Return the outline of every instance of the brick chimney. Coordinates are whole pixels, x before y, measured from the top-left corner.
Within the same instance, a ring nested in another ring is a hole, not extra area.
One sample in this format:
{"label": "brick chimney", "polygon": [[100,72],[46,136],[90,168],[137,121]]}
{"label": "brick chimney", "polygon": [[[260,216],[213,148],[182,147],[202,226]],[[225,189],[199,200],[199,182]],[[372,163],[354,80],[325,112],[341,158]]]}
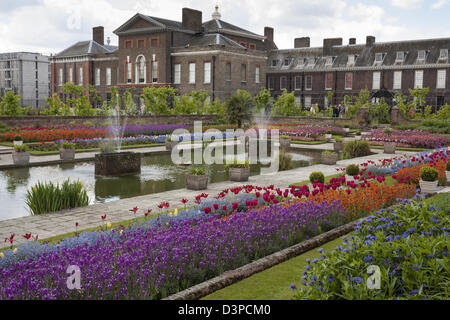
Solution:
{"label": "brick chimney", "polygon": [[356,38],[350,38],[349,41],[349,45],[355,45],[356,43]]}
{"label": "brick chimney", "polygon": [[264,30],[264,35],[267,39],[268,40],[272,41],[273,43],[274,37],[274,29],[270,27],[265,27]]}
{"label": "brick chimney", "polygon": [[93,41],[94,41],[100,44],[100,45],[104,45],[104,28],[103,26],[93,27]]}
{"label": "brick chimney", "polygon": [[373,44],[375,43],[375,37],[373,36],[367,36],[366,39],[366,47],[370,47],[374,45]]}
{"label": "brick chimney", "polygon": [[183,8],[182,11],[182,28],[186,29],[191,30],[198,33],[203,31],[202,30],[202,12],[200,11],[188,8]]}
{"label": "brick chimney", "polygon": [[298,38],[295,38],[294,41],[294,48],[305,48],[310,47],[310,38],[308,37],[302,37]]}
{"label": "brick chimney", "polygon": [[332,46],[338,46],[342,45],[343,41],[343,39],[341,38],[327,38],[323,40],[323,55],[326,56],[331,54],[331,50]]}

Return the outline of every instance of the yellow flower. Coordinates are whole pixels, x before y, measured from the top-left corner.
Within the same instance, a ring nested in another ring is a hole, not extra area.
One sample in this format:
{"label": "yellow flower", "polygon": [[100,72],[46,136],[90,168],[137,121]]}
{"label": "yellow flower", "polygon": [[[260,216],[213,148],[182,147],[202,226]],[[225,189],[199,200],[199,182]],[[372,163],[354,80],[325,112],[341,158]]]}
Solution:
{"label": "yellow flower", "polygon": [[1,251],[0,254],[0,258],[4,258],[4,255]]}
{"label": "yellow flower", "polygon": [[111,222],[107,222],[107,227],[110,228],[111,228]]}
{"label": "yellow flower", "polygon": [[172,212],[169,212],[169,217],[172,217]]}
{"label": "yellow flower", "polygon": [[177,217],[178,212],[178,208],[176,208],[174,212],[174,216]]}
{"label": "yellow flower", "polygon": [[17,253],[17,249],[16,247],[13,251],[14,255],[15,254]]}
{"label": "yellow flower", "polygon": [[120,236],[124,235],[123,234],[123,230],[120,230]]}

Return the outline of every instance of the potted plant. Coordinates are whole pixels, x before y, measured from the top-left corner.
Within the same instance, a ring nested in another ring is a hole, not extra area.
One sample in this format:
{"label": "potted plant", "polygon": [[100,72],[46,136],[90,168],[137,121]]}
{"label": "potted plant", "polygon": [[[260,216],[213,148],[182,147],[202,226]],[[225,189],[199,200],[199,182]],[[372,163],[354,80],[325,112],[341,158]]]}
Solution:
{"label": "potted plant", "polygon": [[291,142],[290,136],[282,135],[280,138],[280,148],[282,149],[286,149],[290,147],[290,140]]}
{"label": "potted plant", "polygon": [[61,160],[74,160],[75,156],[75,143],[63,142],[59,150]]}
{"label": "potted plant", "polygon": [[192,167],[189,173],[186,173],[185,177],[185,181],[186,187],[189,190],[202,190],[207,189],[208,181],[208,176],[203,168],[200,168]]}
{"label": "potted plant", "polygon": [[12,154],[13,162],[16,165],[20,165],[18,166],[30,164],[29,163],[30,157],[30,153],[26,151],[28,150],[27,149],[25,145],[20,145],[22,146],[15,146]]}
{"label": "potted plant", "polygon": [[19,146],[23,145],[23,141],[21,136],[20,135],[16,135],[13,140],[13,145],[15,146]]}
{"label": "potted plant", "polygon": [[226,164],[225,167],[229,169],[229,173],[230,181],[237,181],[239,182],[248,181],[250,174],[250,165],[249,160],[245,160],[244,162],[240,162],[235,158],[233,163],[230,164]]}
{"label": "potted plant", "polygon": [[446,166],[446,173],[447,185],[450,185],[450,161],[447,161]]}
{"label": "potted plant", "polygon": [[[384,144],[384,153],[389,154],[395,154],[396,146],[395,142],[391,142],[389,141]],[[384,135],[385,133],[389,139],[392,133],[392,130],[388,127],[384,129],[383,131]]]}
{"label": "potted plant", "polygon": [[354,180],[354,176],[358,175],[360,171],[359,166],[355,164],[351,164],[346,167],[346,180]]}
{"label": "potted plant", "polygon": [[434,168],[427,166],[423,166],[420,170],[420,178],[419,183],[421,191],[421,193],[435,193],[437,188],[438,182],[438,171]]}
{"label": "potted plant", "polygon": [[332,131],[331,130],[327,130],[325,136],[326,139],[331,139],[332,137]]}
{"label": "potted plant", "polygon": [[350,129],[349,125],[344,125],[344,131],[348,133],[350,130]]}
{"label": "potted plant", "polygon": [[339,156],[338,153],[329,151],[323,151],[321,155],[322,155],[322,162],[323,164],[332,165],[337,164],[335,163],[339,160]]}
{"label": "potted plant", "polygon": [[339,137],[335,137],[335,142],[333,144],[334,151],[338,152],[343,150],[343,138]]}
{"label": "potted plant", "polygon": [[171,151],[178,143],[178,141],[173,140],[171,136],[167,136],[165,143],[165,146],[167,151]]}

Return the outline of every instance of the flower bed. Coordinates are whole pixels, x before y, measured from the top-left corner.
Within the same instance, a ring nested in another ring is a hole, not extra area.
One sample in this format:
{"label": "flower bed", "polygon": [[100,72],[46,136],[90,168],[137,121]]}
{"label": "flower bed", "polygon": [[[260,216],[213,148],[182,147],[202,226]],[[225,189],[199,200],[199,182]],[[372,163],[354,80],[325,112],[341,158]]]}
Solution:
{"label": "flower bed", "polygon": [[[388,210],[381,210],[368,218],[356,227],[356,231],[349,237],[345,239],[344,244],[331,253],[322,253],[321,258],[309,261],[303,274],[304,287],[295,293],[295,298],[302,299],[450,299],[450,294],[448,288],[450,263],[448,247],[450,224],[449,210],[423,206],[421,202],[401,200],[400,204]],[[368,271],[369,266],[378,266],[380,273],[380,290],[372,290],[368,288],[367,283],[373,283],[368,278],[373,271]]]}
{"label": "flower bed", "polygon": [[313,138],[315,139],[321,137],[330,130],[331,134],[338,135],[344,135],[345,133],[344,129],[339,127],[320,126],[314,125],[303,125],[305,126],[287,127],[281,127],[279,130],[280,135],[285,135],[290,136],[293,138],[297,137],[302,139],[307,138]]}
{"label": "flower bed", "polygon": [[439,185],[444,186],[446,185],[446,167],[447,159],[439,159],[435,160],[431,160],[430,162],[421,164],[407,168],[403,168],[399,170],[396,174],[392,176],[395,179],[400,183],[412,183],[419,186],[420,175],[420,171],[423,166],[427,166],[435,168],[438,172],[438,177]]}
{"label": "flower bed", "polygon": [[431,134],[427,131],[415,130],[393,130],[390,135],[384,133],[382,129],[372,129],[370,135],[364,137],[363,139],[370,141],[373,144],[382,145],[386,142],[395,142],[399,146],[410,147],[433,148],[437,148],[441,147],[448,146],[450,142],[450,138]]}

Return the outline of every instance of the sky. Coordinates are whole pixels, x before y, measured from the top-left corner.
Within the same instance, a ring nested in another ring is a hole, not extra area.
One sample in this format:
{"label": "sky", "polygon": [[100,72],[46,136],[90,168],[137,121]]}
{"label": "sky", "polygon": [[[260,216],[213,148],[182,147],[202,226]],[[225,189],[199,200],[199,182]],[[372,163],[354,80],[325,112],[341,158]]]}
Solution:
{"label": "sky", "polygon": [[375,36],[377,42],[433,38],[450,37],[450,0],[285,0],[281,1],[267,0],[167,0],[163,1],[151,0],[0,0],[0,52],[28,51],[46,54],[55,54],[77,42],[92,39],[92,26],[105,26],[105,38],[109,36],[113,45],[118,43],[118,38],[112,32],[138,12],[152,16],[181,21],[183,6],[203,11],[203,21],[210,20],[215,5],[219,4],[222,20],[259,34],[263,34],[265,26],[274,27],[274,41],[280,49],[292,48],[296,37],[310,37],[312,46],[322,46],[324,38],[342,37],[344,45],[351,38],[356,38],[358,43],[364,43],[367,35]]}

